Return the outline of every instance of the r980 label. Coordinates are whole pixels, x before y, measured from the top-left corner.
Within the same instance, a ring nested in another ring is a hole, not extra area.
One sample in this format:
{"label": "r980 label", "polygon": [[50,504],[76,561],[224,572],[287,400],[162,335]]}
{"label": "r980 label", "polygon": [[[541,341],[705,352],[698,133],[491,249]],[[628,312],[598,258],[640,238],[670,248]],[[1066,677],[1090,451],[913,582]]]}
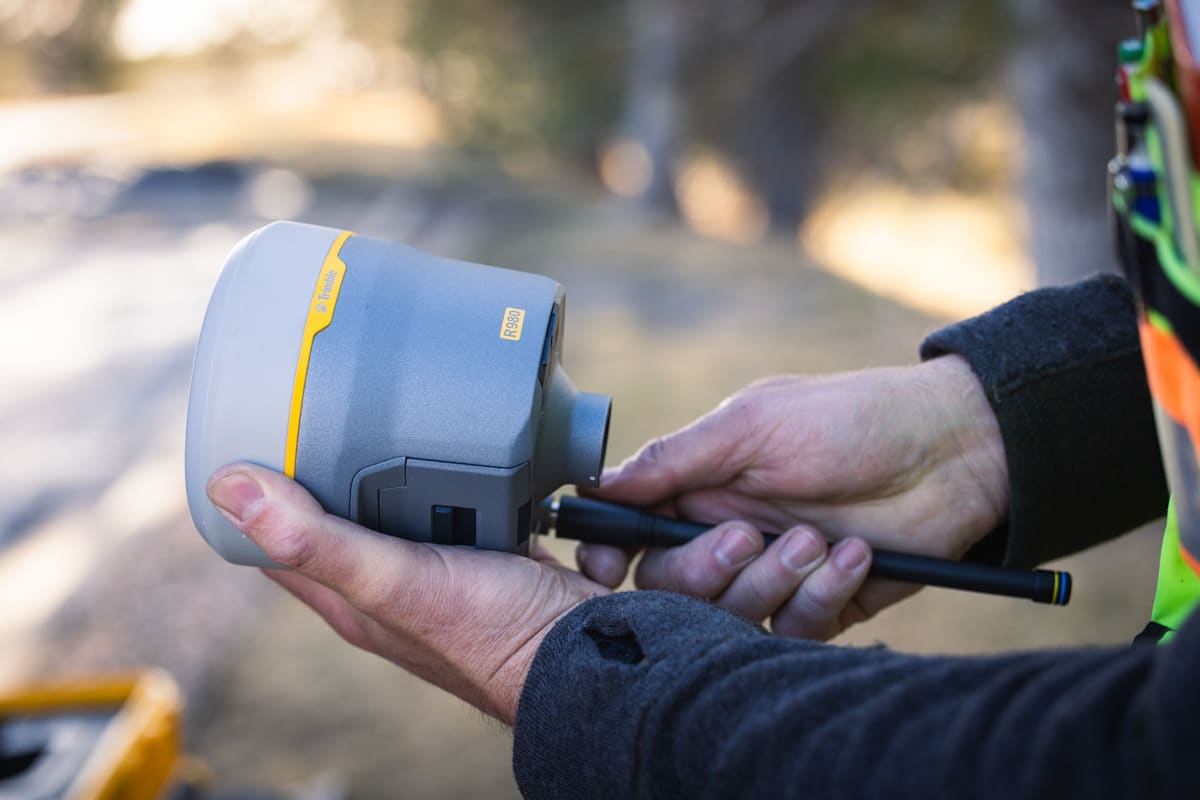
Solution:
{"label": "r980 label", "polygon": [[500,338],[507,341],[519,341],[522,335],[525,313],[524,309],[511,307],[507,307],[504,312],[500,332]]}

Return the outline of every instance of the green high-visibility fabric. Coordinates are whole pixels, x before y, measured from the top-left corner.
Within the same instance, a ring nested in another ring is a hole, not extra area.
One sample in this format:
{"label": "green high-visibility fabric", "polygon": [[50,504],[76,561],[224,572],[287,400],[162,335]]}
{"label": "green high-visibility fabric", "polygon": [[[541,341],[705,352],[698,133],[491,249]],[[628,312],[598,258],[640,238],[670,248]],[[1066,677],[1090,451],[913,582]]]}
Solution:
{"label": "green high-visibility fabric", "polygon": [[1151,619],[1170,630],[1159,640],[1159,645],[1168,642],[1200,602],[1200,579],[1186,562],[1181,554],[1178,527],[1173,500],[1168,505],[1164,536],[1160,557],[1159,572]]}

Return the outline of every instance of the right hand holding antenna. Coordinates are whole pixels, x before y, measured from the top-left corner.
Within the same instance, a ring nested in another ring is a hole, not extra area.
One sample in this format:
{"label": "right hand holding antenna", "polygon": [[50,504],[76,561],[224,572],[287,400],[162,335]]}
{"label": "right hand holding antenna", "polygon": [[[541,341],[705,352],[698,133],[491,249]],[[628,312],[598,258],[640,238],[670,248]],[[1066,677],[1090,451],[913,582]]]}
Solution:
{"label": "right hand holding antenna", "polygon": [[[1007,468],[998,425],[970,365],[957,356],[946,356],[915,366],[816,377],[784,376],[753,384],[683,430],[652,442],[616,470],[606,473],[595,497],[699,521],[742,520],[721,525],[684,547],[647,551],[635,572],[638,587],[666,589],[709,599],[754,621],[770,618],[776,633],[826,639],[915,591],[911,585],[866,579],[868,545],[956,560],[1002,521],[1008,506]],[[578,560],[584,573],[609,587],[621,583],[628,569],[631,555],[615,548],[581,544]],[[761,530],[787,531],[763,556]],[[839,541],[827,552],[821,537]]]}

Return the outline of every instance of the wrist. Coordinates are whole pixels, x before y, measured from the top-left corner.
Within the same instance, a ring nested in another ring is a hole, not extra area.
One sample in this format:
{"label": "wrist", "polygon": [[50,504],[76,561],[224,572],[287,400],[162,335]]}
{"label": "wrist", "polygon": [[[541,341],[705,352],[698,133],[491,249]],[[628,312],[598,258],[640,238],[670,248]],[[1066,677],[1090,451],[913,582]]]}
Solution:
{"label": "wrist", "polygon": [[483,703],[475,703],[481,710],[510,727],[514,725],[521,696],[532,665],[547,635],[560,621],[587,598],[580,598],[542,625],[520,644],[491,674],[484,682],[482,688],[485,699]]}
{"label": "wrist", "polygon": [[541,629],[532,637],[526,641],[488,678],[483,687],[485,701],[477,704],[484,712],[511,728],[515,723],[517,710],[523,689],[535,656],[546,635],[559,618],[555,620]]}
{"label": "wrist", "polygon": [[931,407],[937,416],[935,421],[945,432],[946,459],[954,462],[968,488],[962,500],[971,519],[965,543],[969,548],[1000,525],[1007,517],[1009,502],[1008,466],[1000,426],[980,381],[967,361],[957,354],[947,354],[920,364],[921,382],[932,398]]}

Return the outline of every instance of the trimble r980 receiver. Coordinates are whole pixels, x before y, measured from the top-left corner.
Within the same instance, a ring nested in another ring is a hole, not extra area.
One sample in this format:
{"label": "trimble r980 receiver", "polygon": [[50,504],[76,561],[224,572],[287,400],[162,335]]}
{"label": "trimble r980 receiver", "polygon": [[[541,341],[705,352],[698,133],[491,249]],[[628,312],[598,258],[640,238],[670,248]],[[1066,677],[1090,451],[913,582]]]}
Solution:
{"label": "trimble r980 receiver", "polygon": [[306,487],[329,512],[405,539],[525,553],[537,504],[565,483],[597,485],[602,467],[610,414],[610,397],[576,391],[561,365],[565,294],[562,286],[547,277],[434,257],[400,245],[322,227],[286,222],[270,224],[244,239],[229,256],[212,294],[197,348],[188,407],[186,454],[187,499],[195,526],[223,557],[237,563],[270,567],[266,554],[221,516],[205,495],[206,481],[216,468],[243,459],[284,472]]}
{"label": "trimble r980 receiver", "polygon": [[[219,466],[242,459],[281,471],[305,486],[328,511],[376,530],[411,540],[528,554],[532,532],[623,547],[675,546],[692,540],[709,526],[580,498],[546,499],[562,484],[597,486],[604,458],[611,398],[577,391],[561,366],[565,290],[547,277],[439,258],[396,244],[321,227],[285,222],[261,228],[234,247],[214,288],[197,347],[188,410],[185,466],[189,509],[197,528],[220,554],[234,563],[273,567],[266,555],[218,512],[205,495],[206,481]],[[1067,604],[1072,583],[1067,573],[967,564],[874,549],[872,576],[1029,598],[1043,603]]]}

